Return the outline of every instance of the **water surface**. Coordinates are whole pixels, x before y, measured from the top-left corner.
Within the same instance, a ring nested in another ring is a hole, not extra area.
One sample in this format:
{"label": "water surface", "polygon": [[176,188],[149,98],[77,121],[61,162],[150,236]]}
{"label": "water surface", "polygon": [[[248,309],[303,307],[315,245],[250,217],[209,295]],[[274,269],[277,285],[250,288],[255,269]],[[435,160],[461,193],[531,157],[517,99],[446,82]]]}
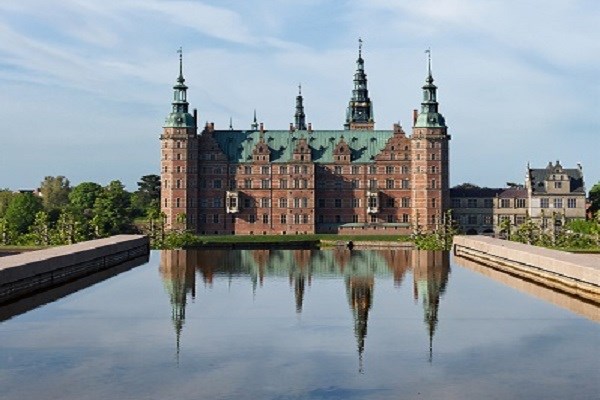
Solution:
{"label": "water surface", "polygon": [[509,398],[584,399],[600,397],[600,330],[597,322],[598,308],[592,305],[564,306],[573,299],[551,301],[457,263],[444,253],[391,250],[355,251],[341,250],[202,250],[153,252],[148,263],[25,313],[13,316],[0,323],[0,399],[44,399],[327,399],[468,398],[505,399]]}

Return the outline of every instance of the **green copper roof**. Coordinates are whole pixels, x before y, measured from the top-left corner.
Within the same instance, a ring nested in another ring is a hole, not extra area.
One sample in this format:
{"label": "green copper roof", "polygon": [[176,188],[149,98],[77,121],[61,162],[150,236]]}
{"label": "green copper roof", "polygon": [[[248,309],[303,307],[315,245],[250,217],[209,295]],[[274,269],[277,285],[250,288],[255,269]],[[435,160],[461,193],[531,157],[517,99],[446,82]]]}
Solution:
{"label": "green copper roof", "polygon": [[440,113],[436,112],[421,112],[418,116],[416,121],[414,127],[421,128],[428,128],[426,127],[435,128],[439,128],[446,127],[444,117]]}
{"label": "green copper roof", "polygon": [[[280,163],[290,162],[293,158],[293,152],[299,139],[306,138],[310,147],[313,162],[320,163],[330,163],[334,162],[333,151],[343,135],[346,144],[351,148],[352,163],[370,163],[385,147],[387,142],[394,134],[392,130],[359,131],[343,130],[321,131],[298,131],[290,132],[286,130],[278,130],[276,131],[265,131],[263,135],[266,143],[271,151],[271,162]],[[228,130],[224,131],[214,131],[212,134],[221,149],[227,156],[230,162],[244,163],[252,161],[252,152],[260,138],[260,131],[237,131]]]}
{"label": "green copper roof", "polygon": [[185,113],[181,112],[171,112],[167,117],[165,121],[164,127],[190,127],[190,128],[195,126],[194,119],[192,115],[186,112]]}

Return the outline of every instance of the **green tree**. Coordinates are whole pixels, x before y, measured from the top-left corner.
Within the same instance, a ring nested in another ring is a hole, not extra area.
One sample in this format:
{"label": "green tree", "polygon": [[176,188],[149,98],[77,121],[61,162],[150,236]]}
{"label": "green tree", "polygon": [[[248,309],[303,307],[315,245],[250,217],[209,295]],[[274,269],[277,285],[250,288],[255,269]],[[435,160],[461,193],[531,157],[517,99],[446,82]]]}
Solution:
{"label": "green tree", "polygon": [[123,184],[119,180],[111,182],[104,188],[102,192],[96,199],[94,206],[94,216],[91,223],[94,227],[96,236],[102,237],[125,232],[130,228],[132,220],[130,210],[130,194],[124,188]]}
{"label": "green tree", "polygon": [[69,180],[63,176],[46,176],[40,185],[40,192],[42,196],[43,204],[46,211],[50,212],[54,212],[63,208],[69,204],[69,193],[71,189]]}
{"label": "green tree", "polygon": [[0,218],[0,244],[3,245],[7,245],[12,243],[12,240],[14,236],[14,232],[13,230],[10,226],[5,218],[1,217]]}
{"label": "green tree", "polygon": [[91,222],[94,216],[94,207],[96,200],[101,194],[103,190],[102,186],[93,182],[83,182],[73,188],[69,194],[69,205],[68,209],[74,217],[79,225],[79,229],[84,238],[81,240],[93,238],[93,229]]}
{"label": "green tree", "polygon": [[33,223],[30,227],[31,234],[33,234],[36,244],[41,245],[48,245],[50,242],[50,231],[49,224],[50,226],[49,218],[48,214],[44,211],[40,211],[36,213],[35,218]]}
{"label": "green tree", "polygon": [[4,216],[10,202],[15,195],[11,190],[7,189],[0,189],[0,218]]}
{"label": "green tree", "polygon": [[591,202],[590,208],[589,209],[592,213],[595,216],[599,209],[600,211],[600,182],[597,182],[592,188],[589,193],[589,198]]}
{"label": "green tree", "polygon": [[5,219],[9,226],[14,229],[17,234],[25,234],[33,223],[35,219],[36,213],[43,210],[41,199],[30,193],[22,193],[15,195],[9,204],[5,214]]}
{"label": "green tree", "polygon": [[135,216],[149,216],[149,209],[154,201],[160,201],[160,191],[161,187],[160,176],[156,175],[145,175],[140,178],[140,181],[137,182],[138,188],[136,192],[134,192],[131,198],[133,213],[134,211]]}
{"label": "green tree", "polygon": [[87,238],[81,223],[71,211],[67,210],[63,210],[58,218],[54,232],[53,239],[53,243],[58,245],[71,244],[84,240]]}

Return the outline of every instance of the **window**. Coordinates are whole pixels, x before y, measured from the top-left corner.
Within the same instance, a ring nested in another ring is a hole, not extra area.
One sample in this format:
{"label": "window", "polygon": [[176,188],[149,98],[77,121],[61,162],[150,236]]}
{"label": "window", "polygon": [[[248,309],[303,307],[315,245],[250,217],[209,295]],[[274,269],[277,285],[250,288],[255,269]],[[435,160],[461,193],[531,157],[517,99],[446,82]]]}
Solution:
{"label": "window", "polygon": [[294,214],[294,222],[295,224],[299,224],[300,222],[300,214]]}
{"label": "window", "polygon": [[215,224],[219,223],[219,214],[214,214],[213,217],[213,223],[215,223]]}
{"label": "window", "polygon": [[177,181],[176,179],[176,188],[178,189],[182,187],[181,182],[182,181],[178,179]]}
{"label": "window", "polygon": [[540,201],[540,207],[543,208],[549,208],[549,199],[547,198],[541,198]]}
{"label": "window", "polygon": [[377,181],[376,179],[373,179],[369,180],[369,188],[372,189],[376,189],[377,187]]}
{"label": "window", "polygon": [[308,200],[309,199],[305,198],[300,199],[303,201],[301,203],[303,208],[307,208],[308,206]]}
{"label": "window", "polygon": [[300,180],[298,179],[294,179],[294,188],[300,188]]}
{"label": "window", "polygon": [[353,198],[352,201],[352,207],[356,208],[360,207],[360,199],[356,198]]}
{"label": "window", "polygon": [[392,179],[387,179],[386,182],[386,188],[389,189],[393,189],[394,187],[394,180]]}
{"label": "window", "polygon": [[561,208],[563,207],[563,203],[562,198],[557,198],[553,199],[553,204],[554,208]]}
{"label": "window", "polygon": [[360,187],[360,181],[357,179],[353,179],[351,183],[352,187],[352,188],[356,189]]}
{"label": "window", "polygon": [[288,187],[288,183],[287,179],[281,179],[280,182],[280,188],[283,189],[287,189]]}
{"label": "window", "polygon": [[261,169],[261,173],[264,174],[268,174],[270,173],[269,168],[269,166],[262,166]]}
{"label": "window", "polygon": [[261,182],[261,188],[264,189],[268,189],[270,186],[270,180],[268,179],[262,179]]}
{"label": "window", "polygon": [[302,169],[303,174],[308,174],[308,168],[307,166],[303,166]]}
{"label": "window", "polygon": [[468,224],[471,225],[476,225],[477,223],[477,215],[469,215],[468,218]]}
{"label": "window", "polygon": [[371,214],[370,217],[370,222],[372,223],[376,223],[377,221],[377,217],[375,215]]}
{"label": "window", "polygon": [[213,201],[213,207],[216,208],[220,208],[222,203],[221,202],[221,198],[214,198]]}
{"label": "window", "polygon": [[301,166],[297,165],[295,166],[294,167],[294,173],[299,174],[300,172],[300,167]]}
{"label": "window", "polygon": [[377,172],[376,166],[372,165],[370,165],[369,168],[369,174],[376,174]]}
{"label": "window", "polygon": [[325,206],[325,199],[318,199],[318,207],[320,208],[324,208]]}
{"label": "window", "polygon": [[386,173],[389,174],[393,174],[394,172],[394,167],[392,166],[386,166]]}
{"label": "window", "polygon": [[410,219],[409,218],[409,214],[404,213],[403,215],[402,213],[402,222],[405,223],[409,223]]}
{"label": "window", "polygon": [[467,199],[467,207],[470,208],[476,208],[477,206],[477,199]]}
{"label": "window", "polygon": [[302,182],[302,187],[304,188],[308,188],[308,181],[307,179],[303,179]]}
{"label": "window", "polygon": [[393,208],[395,205],[395,203],[394,198],[390,197],[388,197],[386,202],[386,206],[389,207]]}
{"label": "window", "polygon": [[431,201],[431,207],[434,208],[437,206],[437,200],[436,198],[432,198]]}
{"label": "window", "polygon": [[335,199],[334,202],[335,207],[337,208],[341,208],[342,206],[342,200],[340,199]]}
{"label": "window", "polygon": [[461,199],[455,198],[453,198],[452,201],[452,208],[456,209],[461,207]]}
{"label": "window", "polygon": [[436,172],[437,174],[437,167],[435,166],[431,166],[431,173],[435,174]]}
{"label": "window", "polygon": [[237,208],[237,197],[229,197],[227,198],[228,202],[228,207],[231,208]]}
{"label": "window", "polygon": [[337,174],[342,174],[342,167],[340,166],[335,166],[334,169],[334,173]]}
{"label": "window", "polygon": [[408,174],[409,172],[409,167],[407,166],[402,166],[401,169],[401,173],[404,174]]}
{"label": "window", "polygon": [[576,198],[568,198],[567,201],[567,207],[570,208],[576,208]]}
{"label": "window", "polygon": [[360,167],[358,166],[352,166],[352,174],[354,174],[355,175],[360,173]]}
{"label": "window", "polygon": [[431,189],[436,188],[436,181],[437,180],[433,179],[431,181],[431,188],[433,188]]}
{"label": "window", "polygon": [[358,215],[354,214],[353,216],[352,214],[352,222],[354,223],[358,223]]}
{"label": "window", "polygon": [[262,218],[262,222],[265,224],[268,224],[269,222],[269,215],[267,214],[263,214]]}
{"label": "window", "polygon": [[176,198],[175,207],[178,208],[180,207],[180,198]]}
{"label": "window", "polygon": [[245,166],[244,169],[244,173],[247,174],[252,174],[252,167],[250,166]]}
{"label": "window", "polygon": [[219,179],[215,179],[213,182],[213,188],[217,189],[221,189],[222,185],[222,181]]}
{"label": "window", "polygon": [[523,198],[519,198],[515,199],[515,207],[518,208],[525,208],[526,206],[526,200]]}
{"label": "window", "polygon": [[280,166],[279,171],[280,169],[280,174],[286,174],[288,173],[288,169],[287,166]]}
{"label": "window", "polygon": [[285,214],[281,214],[280,219],[280,223],[283,224],[287,224],[287,215]]}
{"label": "window", "polygon": [[256,219],[256,216],[254,214],[250,214],[252,215],[249,215],[249,223],[255,223]]}
{"label": "window", "polygon": [[488,215],[485,215],[484,218],[484,224],[489,225],[493,224],[492,223],[492,216]]}
{"label": "window", "polygon": [[410,206],[410,199],[409,197],[405,197],[401,199],[401,204],[403,208],[409,208]]}
{"label": "window", "polygon": [[390,215],[392,214],[388,215],[387,216],[387,221],[388,223],[392,223],[395,222],[394,219],[394,215]]}
{"label": "window", "polygon": [[247,190],[248,189],[252,187],[252,180],[250,179],[245,179],[244,182],[244,186]]}
{"label": "window", "polygon": [[407,179],[403,179],[402,182],[402,187],[403,189],[407,189],[410,188],[410,181]]}
{"label": "window", "polygon": [[554,188],[558,189],[562,188],[562,182],[554,182]]}
{"label": "window", "polygon": [[436,160],[436,155],[437,154],[433,153],[431,155],[431,160]]}
{"label": "window", "polygon": [[266,208],[270,207],[270,198],[262,198],[261,201],[261,207]]}
{"label": "window", "polygon": [[307,224],[309,220],[308,216],[307,214],[303,214],[302,217],[302,222],[305,224]]}
{"label": "window", "polygon": [[485,199],[484,200],[484,207],[487,208],[493,208],[493,199],[487,198]]}
{"label": "window", "polygon": [[294,208],[300,208],[300,198],[294,198]]}
{"label": "window", "polygon": [[244,208],[250,208],[251,206],[251,199],[249,198],[244,198]]}
{"label": "window", "polygon": [[526,217],[522,216],[519,215],[515,217],[515,223],[516,225],[520,225],[524,223],[525,222],[525,218]]}
{"label": "window", "polygon": [[280,198],[279,203],[279,207],[282,208],[287,208],[287,203],[288,205],[287,198]]}

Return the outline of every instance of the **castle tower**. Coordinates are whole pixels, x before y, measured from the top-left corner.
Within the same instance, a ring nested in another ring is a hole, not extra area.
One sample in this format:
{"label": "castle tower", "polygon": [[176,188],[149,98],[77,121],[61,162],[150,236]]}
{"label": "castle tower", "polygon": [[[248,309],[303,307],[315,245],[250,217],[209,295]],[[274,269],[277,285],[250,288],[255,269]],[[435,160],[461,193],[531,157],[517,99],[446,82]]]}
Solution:
{"label": "castle tower", "polygon": [[197,117],[195,109],[193,117],[188,110],[189,104],[187,100],[187,89],[182,71],[182,52],[180,48],[179,53],[179,75],[173,88],[174,94],[171,113],[167,116],[161,137],[161,210],[165,215],[165,230],[181,230],[190,229],[195,230],[196,225],[197,195],[196,175],[197,151]]}
{"label": "castle tower", "polygon": [[294,126],[296,130],[307,130],[306,123],[306,117],[304,112],[303,101],[303,97],[301,91],[301,85],[298,86],[299,90],[298,95],[296,98],[296,110],[294,118],[295,121]]}
{"label": "castle tower", "polygon": [[357,62],[357,69],[354,76],[354,88],[352,92],[352,96],[347,109],[346,121],[343,127],[347,130],[374,130],[374,119],[372,102],[369,97],[367,86],[367,78],[364,69],[364,61],[362,57],[362,41],[359,37],[359,52]]}
{"label": "castle tower", "polygon": [[411,138],[411,162],[412,196],[413,200],[412,215],[413,225],[427,231],[432,231],[442,222],[445,211],[449,209],[449,204],[448,143],[451,137],[447,133],[447,128],[444,117],[438,112],[438,104],[436,96],[437,87],[433,84],[434,80],[432,76],[430,51],[428,49],[428,73],[423,90],[423,100],[420,113],[415,112],[413,130]]}

